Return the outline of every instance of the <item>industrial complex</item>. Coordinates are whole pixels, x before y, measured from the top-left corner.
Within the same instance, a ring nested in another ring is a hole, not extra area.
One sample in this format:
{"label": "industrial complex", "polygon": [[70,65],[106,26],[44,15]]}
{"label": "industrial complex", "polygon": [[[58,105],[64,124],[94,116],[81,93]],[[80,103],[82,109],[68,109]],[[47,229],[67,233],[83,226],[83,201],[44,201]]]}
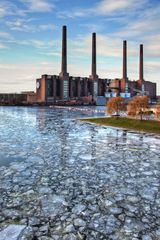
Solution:
{"label": "industrial complex", "polygon": [[91,75],[88,77],[76,77],[70,76],[67,70],[67,27],[63,25],[62,30],[62,53],[61,72],[57,75],[51,75],[43,74],[40,78],[36,80],[36,93],[31,91],[27,92],[23,92],[19,94],[0,94],[0,104],[5,105],[17,105],[21,104],[26,105],[31,105],[35,104],[44,105],[50,105],[54,104],[63,105],[78,105],[89,104],[106,105],[107,100],[112,97],[120,96],[128,100],[133,97],[137,95],[148,95],[151,101],[155,101],[157,99],[156,92],[156,83],[144,80],[143,61],[143,46],[141,43],[139,50],[139,77],[136,81],[132,81],[128,79],[127,70],[127,42],[125,39],[123,42],[123,56],[122,73],[122,77],[113,79],[103,78],[99,78],[97,73],[96,54],[96,33],[92,33],[92,52],[91,71]]}
{"label": "industrial complex", "polygon": [[139,56],[139,79],[136,81],[132,81],[128,79],[127,74],[127,41],[123,41],[123,69],[122,78],[114,79],[108,79],[106,78],[102,79],[97,75],[96,64],[96,33],[92,33],[92,52],[91,75],[88,77],[76,77],[70,76],[67,70],[67,27],[63,25],[62,32],[62,56],[61,71],[59,75],[50,75],[44,74],[40,78],[36,80],[36,84],[37,102],[39,103],[50,104],[76,101],[80,101],[83,103],[87,99],[94,104],[100,100],[98,99],[103,99],[105,102],[109,97],[121,96],[125,98],[130,98],[136,95],[148,95],[152,100],[156,99],[156,83],[150,82],[144,80],[143,67],[143,44],[140,45]]}

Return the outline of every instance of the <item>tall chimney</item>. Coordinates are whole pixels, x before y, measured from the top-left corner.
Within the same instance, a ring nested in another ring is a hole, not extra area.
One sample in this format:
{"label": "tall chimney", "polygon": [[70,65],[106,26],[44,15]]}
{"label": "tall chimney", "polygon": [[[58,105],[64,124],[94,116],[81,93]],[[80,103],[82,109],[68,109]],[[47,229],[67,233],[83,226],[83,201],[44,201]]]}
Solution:
{"label": "tall chimney", "polygon": [[123,79],[126,80],[127,80],[127,42],[125,39],[123,42]]}
{"label": "tall chimney", "polygon": [[61,72],[63,73],[67,73],[67,27],[65,26],[63,26],[62,31],[62,61]]}
{"label": "tall chimney", "polygon": [[60,83],[60,99],[63,100],[68,100],[69,94],[69,74],[67,72],[67,27],[65,26],[63,26],[62,31],[62,56],[61,71],[59,75]]}
{"label": "tall chimney", "polygon": [[95,77],[96,75],[96,33],[93,33],[92,36],[92,76]]}
{"label": "tall chimney", "polygon": [[91,71],[91,75],[88,77],[90,78],[89,85],[89,91],[93,97],[94,99],[98,94],[98,75],[96,73],[96,33],[92,33],[92,58]]}
{"label": "tall chimney", "polygon": [[141,85],[143,81],[143,44],[140,44],[139,59],[139,80],[141,81]]}

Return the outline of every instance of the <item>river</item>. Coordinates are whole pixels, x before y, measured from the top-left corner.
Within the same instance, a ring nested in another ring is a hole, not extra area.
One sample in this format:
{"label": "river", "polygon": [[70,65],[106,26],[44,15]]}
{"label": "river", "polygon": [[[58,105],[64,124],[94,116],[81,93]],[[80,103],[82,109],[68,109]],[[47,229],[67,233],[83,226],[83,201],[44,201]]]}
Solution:
{"label": "river", "polygon": [[160,167],[160,137],[153,134],[145,134],[82,122],[78,118],[98,116],[104,117],[105,113],[94,108],[59,108],[37,107],[33,108],[23,107],[0,107],[0,231],[0,240],[5,240],[9,231],[15,232],[15,239],[21,239],[19,235],[23,235],[22,239],[63,239],[67,240],[82,239],[115,239],[120,240],[129,239],[141,239],[145,240],[160,239]]}

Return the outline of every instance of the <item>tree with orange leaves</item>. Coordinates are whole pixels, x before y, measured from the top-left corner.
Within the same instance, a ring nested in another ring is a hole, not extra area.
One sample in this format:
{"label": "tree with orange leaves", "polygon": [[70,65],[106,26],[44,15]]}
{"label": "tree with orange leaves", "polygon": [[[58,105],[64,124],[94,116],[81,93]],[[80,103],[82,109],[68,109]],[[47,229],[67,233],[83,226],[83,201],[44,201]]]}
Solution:
{"label": "tree with orange leaves", "polygon": [[160,119],[160,105],[158,105],[156,106],[156,110],[155,114],[158,119]]}
{"label": "tree with orange leaves", "polygon": [[125,105],[124,98],[120,97],[112,97],[114,98],[110,98],[107,104],[107,113],[111,115],[113,114],[117,114],[115,115],[118,117],[120,113],[120,111],[124,111],[125,109]]}
{"label": "tree with orange leaves", "polygon": [[140,119],[143,120],[143,114],[144,116],[146,112],[148,112],[149,103],[149,99],[148,96],[137,96],[133,98],[129,103],[127,107],[128,111],[128,115],[133,116],[140,116]]}

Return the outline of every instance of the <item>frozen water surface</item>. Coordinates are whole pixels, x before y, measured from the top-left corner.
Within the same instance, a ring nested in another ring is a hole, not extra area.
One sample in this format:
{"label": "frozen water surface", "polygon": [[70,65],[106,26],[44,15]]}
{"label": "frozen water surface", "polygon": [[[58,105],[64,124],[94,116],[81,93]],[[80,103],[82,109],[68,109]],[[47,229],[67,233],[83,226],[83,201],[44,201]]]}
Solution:
{"label": "frozen water surface", "polygon": [[103,116],[105,114],[93,108],[84,108],[82,112],[80,108],[32,108],[0,107],[0,232],[0,239],[11,239],[12,231],[18,239],[64,239],[68,240],[77,239],[111,239],[122,240],[151,239],[156,240],[160,239],[160,156],[159,152],[160,144],[160,137],[152,134],[140,134],[78,121],[79,117]]}

